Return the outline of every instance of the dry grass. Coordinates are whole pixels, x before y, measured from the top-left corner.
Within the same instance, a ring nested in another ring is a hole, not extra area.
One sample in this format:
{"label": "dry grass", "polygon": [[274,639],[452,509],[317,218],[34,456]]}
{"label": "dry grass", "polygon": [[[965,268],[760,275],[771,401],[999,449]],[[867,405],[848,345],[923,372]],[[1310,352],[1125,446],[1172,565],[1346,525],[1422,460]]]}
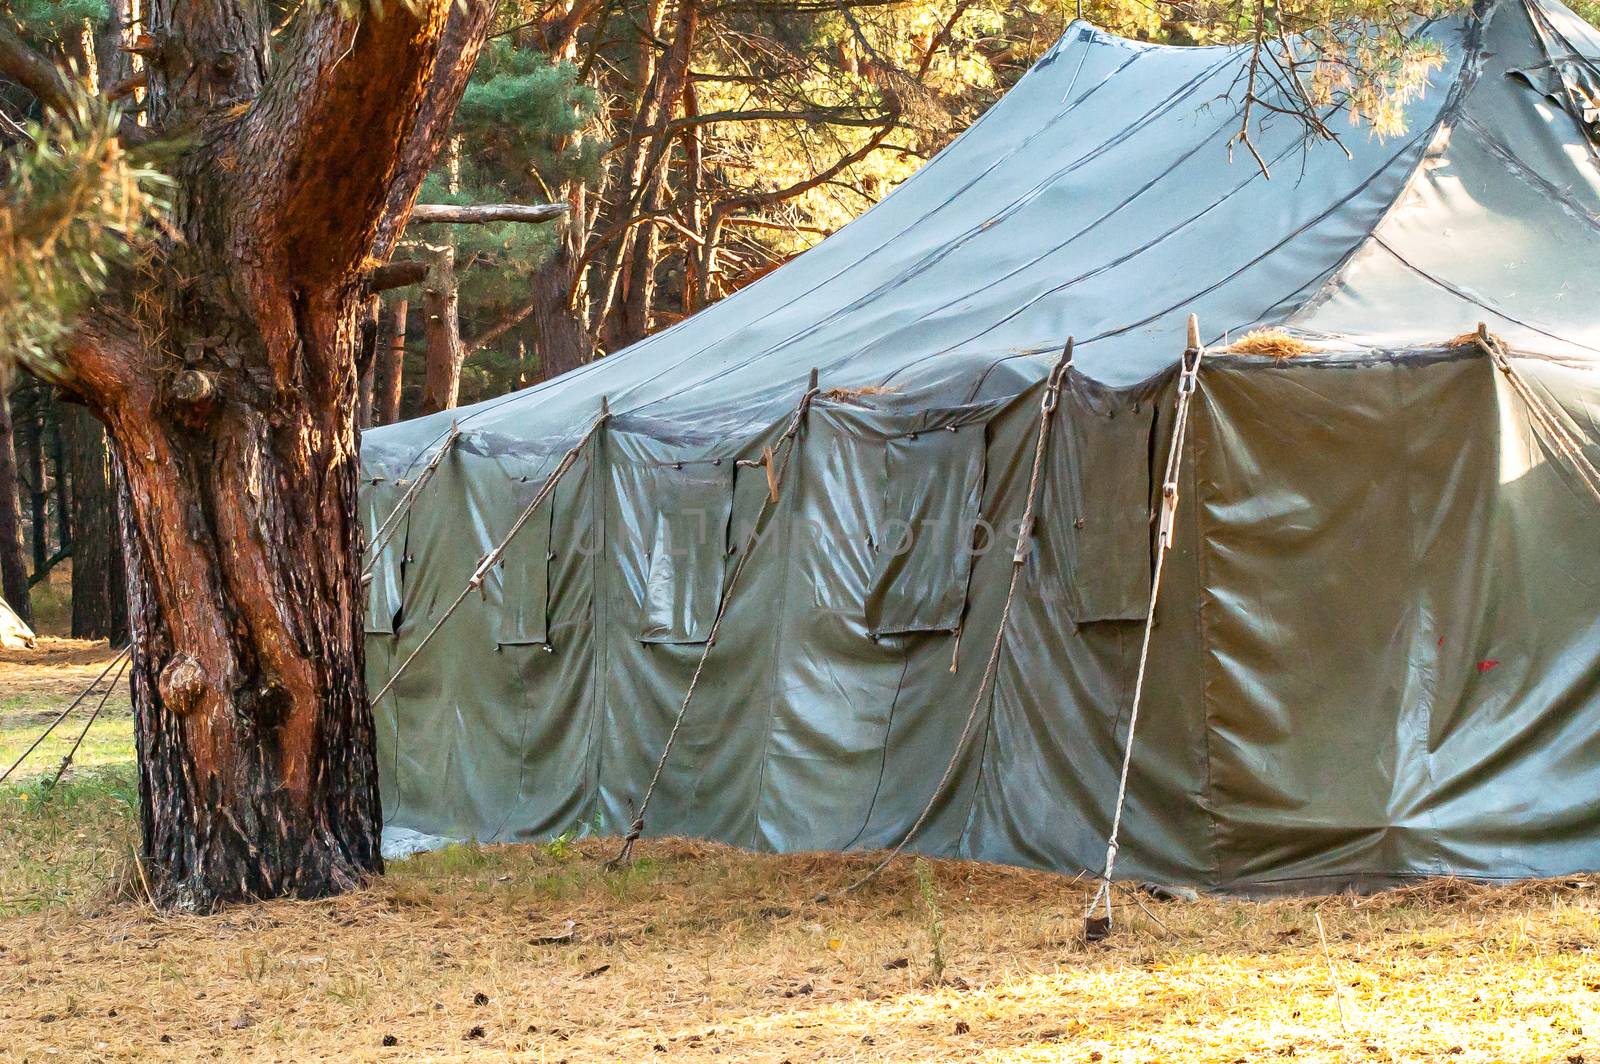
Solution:
{"label": "dry grass", "polygon": [[0,912],[0,1060],[218,1060],[819,1061],[1600,1061],[1600,876],[1492,889],[1448,880],[1363,898],[1159,902],[1122,895],[1114,939],[1094,947],[1080,940],[1085,884],[1055,875],[967,863],[931,862],[924,886],[907,858],[854,897],[839,892],[873,862],[871,855],[759,855],[683,840],[644,840],[630,870],[606,871],[616,840],[446,850],[395,864],[385,878],[350,896],[323,902],[263,904],[204,918],[172,918],[110,897],[134,824],[127,769],[110,767],[47,790],[36,782],[0,789],[0,895],[55,868],[50,890]]}
{"label": "dry grass", "polygon": [[1226,348],[1229,353],[1264,355],[1280,359],[1287,359],[1313,351],[1313,346],[1280,328],[1264,328],[1250,331]]}
{"label": "dry grass", "polygon": [[832,388],[821,391],[818,395],[820,401],[863,405],[862,400],[877,396],[897,394],[897,389],[887,386],[862,386],[853,388]]}
{"label": "dry grass", "polygon": [[1477,347],[1481,345],[1482,338],[1477,331],[1457,335],[1444,342],[1443,347],[1448,348],[1456,348]]}
{"label": "dry grass", "polygon": [[[0,923],[0,1044],[32,1060],[53,1049],[69,1060],[652,1060],[1157,1060],[1600,1060],[1597,879],[1494,889],[1450,882],[1370,897],[1252,902],[1228,900],[1120,906],[1123,927],[1108,946],[1079,941],[1083,886],[1049,874],[936,861],[932,881],[944,922],[944,980],[932,980],[931,918],[909,862],[902,862],[859,896],[818,902],[868,865],[866,856],[753,856],[724,847],[680,841],[646,842],[632,870],[605,871],[614,841],[566,847],[455,848],[398,865],[384,881],[349,897],[318,903],[272,903],[208,918],[164,918],[140,907],[56,908]],[[1330,943],[1325,958],[1315,924],[1319,913]]]}

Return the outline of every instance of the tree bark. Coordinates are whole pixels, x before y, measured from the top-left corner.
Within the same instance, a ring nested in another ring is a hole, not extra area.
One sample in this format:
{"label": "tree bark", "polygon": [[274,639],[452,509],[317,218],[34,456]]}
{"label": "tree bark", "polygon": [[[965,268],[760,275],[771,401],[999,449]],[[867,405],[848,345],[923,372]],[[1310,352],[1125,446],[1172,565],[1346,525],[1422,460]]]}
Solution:
{"label": "tree bark", "polygon": [[387,337],[379,345],[375,375],[374,418],[377,425],[391,424],[399,420],[403,379],[406,334],[409,303],[406,298],[394,300]]}
{"label": "tree bark", "polygon": [[84,408],[75,404],[61,405],[68,439],[69,466],[72,480],[73,531],[72,606],[71,633],[77,639],[108,639],[115,646],[128,641],[126,583],[121,548],[117,489],[103,426]]}
{"label": "tree bark", "polygon": [[[232,901],[277,896],[318,897],[350,888],[382,867],[372,720],[363,678],[356,394],[367,266],[388,259],[486,34],[492,9],[482,0],[418,0],[368,17],[332,0],[306,4],[273,48],[267,0],[206,4],[153,0],[145,13],[148,119],[156,131],[182,132],[166,170],[173,181],[169,225],[136,271],[117,276],[64,346],[61,383],[105,424],[124,474],[123,536],[134,650],[132,672],[140,779],[143,877],[157,905],[202,912]],[[15,45],[0,28],[0,70],[16,63]]]}
{"label": "tree bark", "polygon": [[460,377],[464,355],[459,326],[459,289],[455,269],[455,251],[452,244],[435,249],[435,256],[423,294],[427,356],[419,414],[427,414],[454,408],[458,402]]}
{"label": "tree bark", "polygon": [[357,359],[358,387],[356,422],[358,428],[365,429],[372,426],[376,356],[380,341],[381,298],[375,294],[369,297],[360,317],[360,341]]}
{"label": "tree bark", "polygon": [[537,333],[536,351],[538,364],[529,376],[536,381],[547,380],[576,368],[591,359],[592,348],[579,310],[571,306],[572,291],[579,282],[572,234],[564,234],[552,259],[534,272],[530,281],[530,293],[533,303],[532,319]]}
{"label": "tree bark", "polygon": [[43,412],[39,397],[40,387],[35,383],[18,390],[16,412],[16,442],[21,484],[27,496],[32,556],[32,577],[37,580],[47,567],[49,558],[48,498],[43,447]]}
{"label": "tree bark", "polygon": [[[669,154],[675,135],[670,129],[670,122],[683,97],[699,19],[698,0],[679,0],[673,40],[653,89],[655,98],[649,109],[654,130],[649,143],[649,153],[643,169],[635,213],[643,215],[658,212],[666,188]],[[618,306],[617,319],[611,331],[613,349],[633,343],[652,332],[661,242],[659,226],[652,224],[636,225],[627,248],[622,297]]]}
{"label": "tree bark", "polygon": [[52,488],[55,500],[58,550],[64,553],[74,545],[74,525],[72,519],[72,484],[66,456],[66,443],[62,421],[65,413],[60,402],[51,402],[48,419],[53,473]]}
{"label": "tree bark", "polygon": [[4,388],[0,388],[0,595],[25,622],[32,623],[31,600],[21,518],[18,472],[10,407]]}

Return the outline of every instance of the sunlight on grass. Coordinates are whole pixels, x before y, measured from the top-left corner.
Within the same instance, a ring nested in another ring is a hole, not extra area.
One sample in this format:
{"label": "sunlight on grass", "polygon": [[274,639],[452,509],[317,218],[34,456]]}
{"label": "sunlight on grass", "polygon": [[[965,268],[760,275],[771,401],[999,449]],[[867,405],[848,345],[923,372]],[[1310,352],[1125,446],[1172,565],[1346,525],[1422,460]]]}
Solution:
{"label": "sunlight on grass", "polygon": [[44,778],[0,788],[0,918],[56,905],[102,901],[113,881],[123,874],[134,841],[137,792],[131,757],[113,767],[77,772],[52,788]]}
{"label": "sunlight on grass", "polygon": [[[0,1051],[24,1059],[348,1059],[695,1060],[1094,1061],[1600,1061],[1600,876],[1492,888],[1442,880],[1368,897],[1160,902],[1119,891],[1117,932],[1107,944],[1087,946],[1080,935],[1086,886],[1058,875],[968,863],[903,859],[856,895],[842,890],[876,860],[872,855],[759,855],[687,840],[643,840],[631,865],[609,868],[619,842],[569,833],[539,846],[456,845],[393,864],[384,878],[341,899],[237,907],[208,918],[166,916],[118,897],[135,897],[136,784],[126,706],[92,730],[75,766],[56,788],[46,785],[61,748],[42,749],[23,780],[0,787]],[[75,673],[44,677],[0,706],[0,753],[18,749],[88,681]],[[97,671],[107,652],[81,653],[72,668]]]}

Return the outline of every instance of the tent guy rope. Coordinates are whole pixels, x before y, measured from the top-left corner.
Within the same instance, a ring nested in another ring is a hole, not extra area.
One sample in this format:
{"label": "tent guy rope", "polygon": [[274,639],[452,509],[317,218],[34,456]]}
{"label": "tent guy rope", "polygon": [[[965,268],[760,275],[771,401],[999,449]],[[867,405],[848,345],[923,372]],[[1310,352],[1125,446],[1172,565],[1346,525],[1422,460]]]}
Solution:
{"label": "tent guy rope", "polygon": [[1025,564],[1030,553],[1044,463],[1051,427],[1065,376],[1073,361],[1075,342],[1069,338],[1057,362],[1049,374],[1041,400],[1039,428],[1024,511],[1013,556],[1008,592],[1000,615],[994,642],[970,710],[951,757],[942,775],[916,819],[888,854],[862,877],[845,888],[845,894],[857,891],[885,870],[900,854],[926,822],[935,804],[952,779],[981,707],[995,680],[1010,615]]}
{"label": "tent guy rope", "polygon": [[131,659],[129,654],[118,655],[123,661],[116,674],[103,692],[96,706],[60,763],[50,781],[52,787],[58,783],[73,760],[83,741],[103,710],[110,695],[120,681]]}
{"label": "tent guy rope", "polygon": [[386,546],[388,541],[399,528],[399,521],[407,515],[421,492],[438,468],[460,434],[459,423],[452,422],[451,428],[427,464],[374,534],[372,541],[367,548],[370,557],[362,569],[363,578],[368,577]]}
{"label": "tent guy rope", "polygon": [[[1089,942],[1101,941],[1110,934],[1112,921],[1112,879],[1120,844],[1119,839],[1127,792],[1136,729],[1148,666],[1150,648],[1166,557],[1174,539],[1182,459],[1189,421],[1189,412],[1205,350],[1201,342],[1197,317],[1191,313],[1188,325],[1188,345],[1181,363],[1173,429],[1162,486],[1155,563],[1131,705],[1112,823],[1107,840],[1107,851],[1099,886],[1085,913],[1085,937]],[[1096,909],[1103,906],[1104,915],[1096,916]]]}
{"label": "tent guy rope", "polygon": [[111,670],[128,656],[131,648],[131,644],[122,648],[106,665],[90,684],[52,721],[0,776],[0,782],[5,782],[22,763],[65,719],[70,713],[90,695]]}
{"label": "tent guy rope", "polygon": [[[765,448],[763,454],[769,489],[721,598],[705,644],[651,779],[644,793],[638,810],[617,856],[608,863],[610,867],[618,867],[630,859],[634,844],[643,833],[647,808],[666,765],[708,659],[719,633],[734,590],[760,536],[761,521],[779,500],[782,480],[791,463],[795,439],[813,402],[819,393],[819,373],[814,369],[810,373],[809,383],[783,433],[774,446]],[[782,452],[782,465],[777,465],[777,455]]]}
{"label": "tent guy rope", "polygon": [[560,479],[572,466],[583,449],[612,416],[607,398],[602,397],[600,412],[579,440],[563,456],[533,499],[520,514],[504,537],[482,558],[460,593],[430,630],[390,676],[384,685],[369,701],[375,706],[394,685],[471,593],[482,585],[490,570],[501,561],[508,545],[553,490]]}

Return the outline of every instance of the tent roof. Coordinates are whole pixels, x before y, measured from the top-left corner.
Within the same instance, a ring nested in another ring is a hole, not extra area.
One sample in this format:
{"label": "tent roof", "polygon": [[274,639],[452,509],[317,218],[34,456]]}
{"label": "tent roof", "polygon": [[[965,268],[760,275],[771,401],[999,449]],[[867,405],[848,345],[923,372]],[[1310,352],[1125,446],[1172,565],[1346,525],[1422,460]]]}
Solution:
{"label": "tent roof", "polygon": [[1239,116],[1228,96],[1249,57],[1245,48],[1164,48],[1125,40],[1078,22],[1012,90],[959,138],[865,215],[778,271],[666,331],[553,381],[482,404],[371,432],[363,451],[369,465],[399,470],[432,445],[456,418],[481,447],[549,453],[583,430],[606,394],[623,424],[672,425],[688,439],[743,438],[783,418],[816,365],[825,387],[893,386],[907,403],[945,406],[1010,394],[1038,378],[1068,335],[1078,338],[1078,370],[1112,385],[1131,384],[1168,370],[1182,350],[1186,315],[1197,313],[1209,343],[1265,323],[1282,324],[1350,349],[1423,347],[1486,322],[1515,347],[1561,358],[1600,359],[1600,302],[1591,275],[1600,254],[1600,173],[1592,125],[1565,86],[1595,86],[1600,34],[1552,0],[1494,0],[1425,28],[1448,56],[1426,91],[1406,105],[1406,133],[1384,139],[1342,114],[1333,120],[1354,158],[1330,143],[1304,143],[1298,122],[1264,113],[1252,137],[1273,170],[1266,180],[1246,153],[1227,150]]}

